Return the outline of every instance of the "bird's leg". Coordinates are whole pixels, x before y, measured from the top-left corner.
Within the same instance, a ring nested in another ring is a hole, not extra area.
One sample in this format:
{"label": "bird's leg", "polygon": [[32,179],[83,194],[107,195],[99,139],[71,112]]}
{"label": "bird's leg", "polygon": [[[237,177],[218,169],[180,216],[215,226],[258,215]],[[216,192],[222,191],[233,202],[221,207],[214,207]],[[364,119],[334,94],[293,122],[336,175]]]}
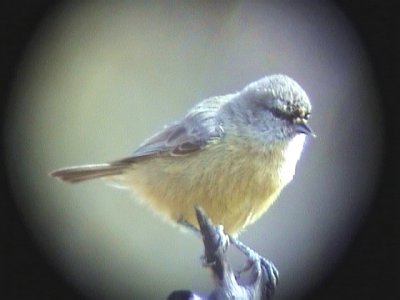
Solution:
{"label": "bird's leg", "polygon": [[260,255],[243,243],[236,238],[229,235],[229,240],[231,244],[232,244],[242,253],[248,258],[248,263],[239,273],[239,274],[247,271],[254,266],[259,272],[263,272],[265,274],[267,287],[272,295],[278,283],[279,273],[274,264],[266,259]]}
{"label": "bird's leg", "polygon": [[[241,270],[237,272],[240,277],[240,274],[249,270],[255,265],[260,264],[261,268],[265,270],[271,286],[271,289],[275,289],[278,282],[279,274],[274,264],[263,257],[246,245],[236,238],[229,235],[227,240],[222,241],[224,245],[223,248],[225,252],[230,244],[233,244],[236,248],[248,258],[247,263]],[[192,224],[183,219],[179,219],[178,223],[199,237],[202,237],[200,230]],[[223,232],[223,226],[217,224],[216,229],[220,232],[219,236],[226,236]]]}

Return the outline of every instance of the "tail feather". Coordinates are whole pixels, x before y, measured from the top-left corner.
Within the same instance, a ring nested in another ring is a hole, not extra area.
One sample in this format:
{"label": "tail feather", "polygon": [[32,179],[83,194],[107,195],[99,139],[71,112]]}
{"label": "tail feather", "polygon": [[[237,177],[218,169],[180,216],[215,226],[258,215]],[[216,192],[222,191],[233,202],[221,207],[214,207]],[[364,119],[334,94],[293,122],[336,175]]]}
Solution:
{"label": "tail feather", "polygon": [[50,173],[49,175],[55,177],[60,180],[72,183],[75,183],[92,179],[118,175],[121,175],[127,166],[125,165],[103,164],[96,164],[92,165],[88,165],[73,167],[63,168]]}

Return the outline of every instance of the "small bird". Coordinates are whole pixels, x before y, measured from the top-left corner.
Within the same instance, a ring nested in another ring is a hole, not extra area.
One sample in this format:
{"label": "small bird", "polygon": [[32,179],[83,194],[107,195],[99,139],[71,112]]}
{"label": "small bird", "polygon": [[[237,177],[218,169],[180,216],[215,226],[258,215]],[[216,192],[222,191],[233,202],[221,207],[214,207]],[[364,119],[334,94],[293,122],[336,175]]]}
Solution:
{"label": "small bird", "polygon": [[194,209],[194,205],[202,207],[214,224],[221,224],[227,234],[236,236],[248,225],[257,220],[269,207],[278,196],[281,191],[292,179],[307,135],[315,136],[307,123],[311,110],[311,104],[304,90],[292,78],[279,74],[265,77],[247,85],[242,91],[220,96],[211,97],[200,102],[190,110],[182,120],[172,123],[144,142],[131,156],[108,163],[87,165],[65,168],[54,171],[49,174],[63,181],[74,183],[97,178],[106,178],[132,190],[135,194],[157,212],[171,220],[179,223],[184,222],[198,228]]}

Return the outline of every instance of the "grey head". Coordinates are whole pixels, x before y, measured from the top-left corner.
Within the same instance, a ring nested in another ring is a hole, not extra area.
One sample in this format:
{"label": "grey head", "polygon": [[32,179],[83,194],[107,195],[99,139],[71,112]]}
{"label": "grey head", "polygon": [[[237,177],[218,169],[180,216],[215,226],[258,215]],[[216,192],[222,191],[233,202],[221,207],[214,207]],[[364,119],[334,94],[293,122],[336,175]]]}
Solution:
{"label": "grey head", "polygon": [[272,75],[261,79],[246,86],[241,92],[208,98],[199,103],[187,113],[184,119],[169,125],[143,143],[127,161],[131,161],[155,155],[169,155],[176,156],[189,154],[205,148],[208,144],[220,139],[227,134],[235,134],[245,139],[258,140],[266,144],[282,141],[290,141],[296,134],[312,134],[311,130],[306,124],[311,109],[311,105],[305,92],[294,80],[284,75]]}
{"label": "grey head", "polygon": [[240,135],[259,139],[264,142],[270,143],[273,142],[288,141],[299,134],[314,135],[307,122],[311,112],[311,104],[305,92],[298,83],[291,78],[285,75],[278,74],[265,77],[259,80],[249,84],[241,91],[235,95],[232,100],[221,108],[220,116],[223,121],[225,126]]}

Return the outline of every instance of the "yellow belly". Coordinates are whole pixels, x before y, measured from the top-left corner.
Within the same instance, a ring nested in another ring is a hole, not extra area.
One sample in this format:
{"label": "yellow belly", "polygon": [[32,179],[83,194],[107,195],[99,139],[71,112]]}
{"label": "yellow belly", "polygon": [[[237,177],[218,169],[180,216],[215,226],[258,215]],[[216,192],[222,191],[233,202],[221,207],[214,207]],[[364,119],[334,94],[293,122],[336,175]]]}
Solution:
{"label": "yellow belly", "polygon": [[226,233],[237,234],[247,225],[259,218],[276,198],[283,187],[278,170],[282,160],[282,149],[255,151],[249,146],[241,146],[224,143],[222,144],[212,145],[207,149],[185,156],[151,158],[133,165],[131,170],[125,175],[125,182],[135,193],[155,210],[173,220],[184,220],[197,227],[193,205],[198,205],[202,207],[215,224],[223,225]]}

